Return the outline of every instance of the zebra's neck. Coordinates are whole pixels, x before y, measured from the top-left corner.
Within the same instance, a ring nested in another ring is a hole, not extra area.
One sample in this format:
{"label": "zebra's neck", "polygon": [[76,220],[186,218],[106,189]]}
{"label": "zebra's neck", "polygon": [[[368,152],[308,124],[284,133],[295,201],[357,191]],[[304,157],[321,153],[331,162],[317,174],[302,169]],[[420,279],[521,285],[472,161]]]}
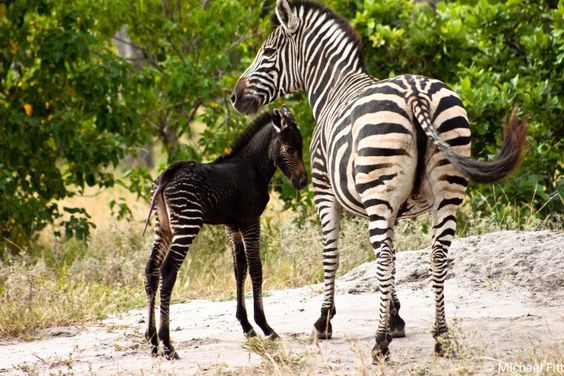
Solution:
{"label": "zebra's neck", "polygon": [[[360,81],[368,81],[373,80],[365,73],[358,44],[352,35],[350,30],[346,30],[343,26],[343,21],[336,18],[333,14],[312,10],[313,14],[304,15],[303,31],[300,45],[302,46],[304,87],[316,121],[325,107],[336,101],[344,101],[348,98],[341,98],[344,93],[354,95],[347,88],[354,86]],[[341,97],[337,97],[337,92]]]}

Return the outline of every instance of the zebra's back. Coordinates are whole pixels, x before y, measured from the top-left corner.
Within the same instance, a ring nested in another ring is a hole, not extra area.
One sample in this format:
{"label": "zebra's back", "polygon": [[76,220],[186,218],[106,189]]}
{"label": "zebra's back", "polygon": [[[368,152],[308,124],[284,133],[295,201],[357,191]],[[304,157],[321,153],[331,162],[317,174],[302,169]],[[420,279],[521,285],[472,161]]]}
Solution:
{"label": "zebra's back", "polygon": [[333,192],[341,205],[350,211],[366,216],[365,206],[362,197],[385,196],[389,208],[399,208],[398,218],[418,215],[427,211],[436,199],[434,192],[451,190],[455,196],[463,196],[466,180],[461,172],[440,152],[423,130],[418,119],[422,112],[426,113],[438,135],[458,153],[466,156],[470,155],[470,133],[465,109],[458,96],[440,81],[422,76],[403,75],[384,80],[373,81],[358,92],[350,102],[336,104],[335,111],[326,111],[327,116],[318,120],[320,143],[325,145],[325,150],[312,146],[312,160],[317,161],[318,175],[327,174]]}

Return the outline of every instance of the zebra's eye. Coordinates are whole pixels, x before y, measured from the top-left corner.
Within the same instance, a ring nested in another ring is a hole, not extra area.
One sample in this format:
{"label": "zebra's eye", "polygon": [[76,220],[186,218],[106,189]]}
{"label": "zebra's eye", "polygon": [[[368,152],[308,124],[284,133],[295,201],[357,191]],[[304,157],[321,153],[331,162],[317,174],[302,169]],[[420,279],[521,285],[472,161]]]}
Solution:
{"label": "zebra's eye", "polygon": [[272,56],[276,53],[276,49],[268,47],[265,47],[263,50],[263,55],[268,56]]}
{"label": "zebra's eye", "polygon": [[286,153],[291,154],[293,154],[295,151],[296,150],[292,147],[286,146],[285,149]]}

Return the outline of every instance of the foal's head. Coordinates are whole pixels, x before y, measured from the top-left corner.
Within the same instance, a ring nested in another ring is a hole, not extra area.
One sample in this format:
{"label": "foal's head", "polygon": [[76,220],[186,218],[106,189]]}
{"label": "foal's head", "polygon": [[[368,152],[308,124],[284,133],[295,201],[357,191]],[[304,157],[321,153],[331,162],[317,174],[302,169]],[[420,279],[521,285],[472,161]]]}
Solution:
{"label": "foal's head", "polygon": [[271,156],[276,166],[289,178],[296,189],[304,188],[307,184],[307,174],[302,156],[303,143],[301,134],[289,109],[284,104],[280,110],[274,109],[272,117],[272,121],[276,134],[271,145]]}

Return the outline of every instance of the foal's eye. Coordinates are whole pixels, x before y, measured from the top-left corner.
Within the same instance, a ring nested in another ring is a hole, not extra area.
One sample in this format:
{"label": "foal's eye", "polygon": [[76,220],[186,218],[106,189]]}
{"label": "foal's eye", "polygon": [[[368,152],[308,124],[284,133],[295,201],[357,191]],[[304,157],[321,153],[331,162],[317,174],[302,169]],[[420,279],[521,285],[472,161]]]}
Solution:
{"label": "foal's eye", "polygon": [[292,147],[285,147],[285,149],[286,153],[291,154],[293,154],[295,151],[296,150]]}
{"label": "foal's eye", "polygon": [[267,56],[269,57],[274,55],[276,51],[276,49],[268,47],[265,47],[263,50],[263,55]]}

